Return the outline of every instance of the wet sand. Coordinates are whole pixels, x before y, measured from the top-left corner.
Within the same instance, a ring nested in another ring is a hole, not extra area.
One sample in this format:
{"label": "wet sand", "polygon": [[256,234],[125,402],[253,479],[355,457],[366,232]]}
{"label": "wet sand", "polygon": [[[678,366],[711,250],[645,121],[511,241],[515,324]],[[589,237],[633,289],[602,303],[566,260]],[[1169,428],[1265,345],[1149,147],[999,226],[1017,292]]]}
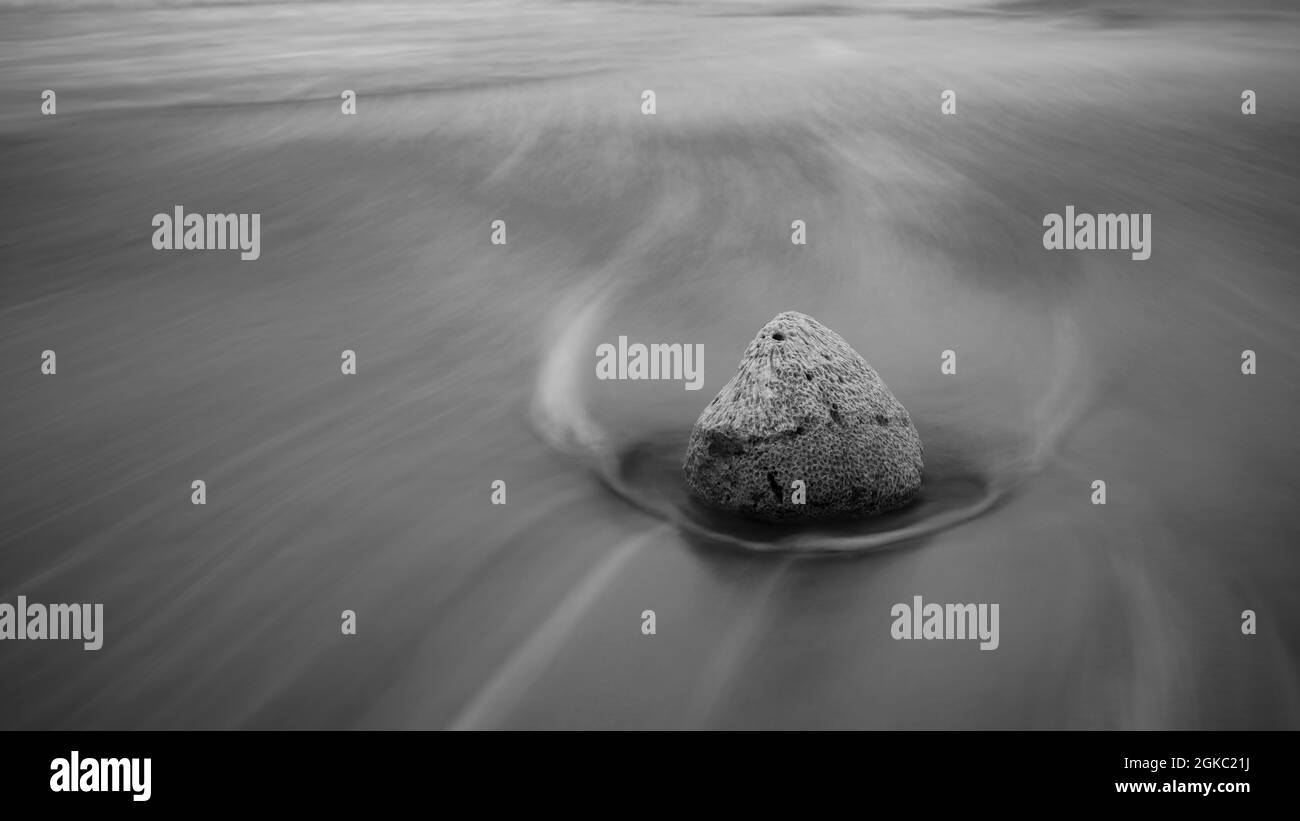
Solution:
{"label": "wet sand", "polygon": [[[69,642],[0,644],[0,726],[7,728],[621,727],[802,728],[1297,728],[1300,724],[1297,384],[1299,115],[1296,16],[1118,21],[1045,13],[772,13],[772,7],[514,3],[364,8],[345,3],[1,13],[4,273],[0,281],[0,599],[105,603],[105,648],[92,654]],[[729,377],[756,328],[787,308],[813,314],[865,355],[909,410],[933,459],[932,502],[946,510],[998,493],[977,515],[871,549],[819,554],[745,550],[683,527],[670,465],[698,413]],[[197,211],[261,212],[263,257],[153,251],[149,218],[178,204]],[[1041,218],[1070,204],[1081,210],[1153,213],[1153,257],[1043,251]],[[705,344],[705,388],[594,379],[594,346],[618,337]],[[929,601],[1001,603],[1001,643],[892,641],[890,607],[917,594]],[[59,114],[39,116],[39,89],[59,89]],[[340,89],[358,90],[359,116],[339,115]],[[958,90],[958,116],[937,114],[943,88]],[[790,220],[808,221],[809,246],[789,244]],[[1241,88],[1259,93],[1260,114],[1240,115]],[[358,351],[358,375],[339,375],[342,349]],[[357,611],[358,636],[339,635],[341,610]],[[40,351],[57,350],[58,376],[40,375]],[[508,222],[508,246],[489,244],[491,220]],[[1240,612],[1259,613],[1259,635],[1241,636]],[[1239,373],[1243,348],[1259,353],[1257,376]],[[188,503],[194,478],[207,480],[208,505]],[[941,350],[958,351],[957,375],[939,373]],[[1093,479],[1108,482],[1107,506],[1089,504]],[[508,505],[490,505],[492,480],[508,482]],[[657,91],[658,114],[639,114],[643,88]],[[657,611],[657,635],[639,632],[645,608]]]}

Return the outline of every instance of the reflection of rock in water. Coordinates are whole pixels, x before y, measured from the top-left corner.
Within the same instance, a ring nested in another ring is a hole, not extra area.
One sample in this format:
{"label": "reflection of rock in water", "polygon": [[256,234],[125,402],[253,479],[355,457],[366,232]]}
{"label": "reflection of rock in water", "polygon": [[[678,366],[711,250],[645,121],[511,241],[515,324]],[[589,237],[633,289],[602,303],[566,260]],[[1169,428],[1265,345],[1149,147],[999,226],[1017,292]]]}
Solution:
{"label": "reflection of rock in water", "polygon": [[692,430],[684,465],[685,480],[702,500],[716,508],[773,521],[822,520],[845,516],[871,516],[900,508],[911,502],[922,481],[922,443],[906,410],[875,371],[841,336],[805,314],[785,311],[767,323],[751,341],[734,376],[704,410]]}

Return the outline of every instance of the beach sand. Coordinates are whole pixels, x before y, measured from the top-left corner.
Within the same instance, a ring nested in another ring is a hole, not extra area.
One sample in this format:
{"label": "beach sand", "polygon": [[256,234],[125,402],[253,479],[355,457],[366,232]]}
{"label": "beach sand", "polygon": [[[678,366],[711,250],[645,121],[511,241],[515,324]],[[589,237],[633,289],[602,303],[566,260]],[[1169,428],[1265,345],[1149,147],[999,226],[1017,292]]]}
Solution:
{"label": "beach sand", "polygon": [[[0,645],[0,728],[786,727],[794,728],[1300,728],[1300,559],[1296,235],[1300,204],[1299,16],[1283,13],[1121,19],[1040,9],[832,7],[513,2],[7,8],[0,12],[0,178],[5,271],[0,281],[0,601],[104,602],[104,649],[89,653],[70,641]],[[1002,488],[995,505],[958,525],[870,553],[756,553],[709,543],[611,491],[588,448],[557,449],[538,427],[546,418],[588,418],[606,454],[647,446],[667,465],[762,323],[781,310],[802,310],[836,330],[880,372],[939,461]],[[1152,213],[1153,257],[1044,251],[1041,218],[1072,203],[1081,211]],[[705,345],[705,386],[595,380],[595,345],[618,337]],[[263,255],[152,250],[150,217],[178,205],[200,212],[260,212]],[[892,604],[925,601],[1000,603],[1001,647],[890,639]],[[39,115],[43,88],[58,90],[58,115]],[[957,90],[958,115],[939,115],[940,91]],[[790,245],[791,220],[808,221],[808,246]],[[357,90],[358,116],[340,115],[341,90]],[[341,350],[358,352],[357,376],[339,374]],[[1240,374],[1241,350],[1257,351],[1258,375]],[[189,504],[192,480],[207,481],[207,506]],[[489,243],[492,220],[507,221],[508,245]],[[57,351],[58,375],[39,373],[42,350]],[[1258,92],[1259,114],[1240,114],[1244,88]],[[357,612],[357,636],[339,634],[342,610]],[[1244,609],[1257,611],[1259,635],[1241,635]],[[942,350],[958,352],[957,374],[939,373]],[[489,504],[494,479],[508,483],[508,504]],[[657,635],[641,635],[642,610],[657,611]],[[1093,480],[1107,481],[1107,505],[1090,504]],[[642,90],[657,92],[657,114],[640,114]]]}

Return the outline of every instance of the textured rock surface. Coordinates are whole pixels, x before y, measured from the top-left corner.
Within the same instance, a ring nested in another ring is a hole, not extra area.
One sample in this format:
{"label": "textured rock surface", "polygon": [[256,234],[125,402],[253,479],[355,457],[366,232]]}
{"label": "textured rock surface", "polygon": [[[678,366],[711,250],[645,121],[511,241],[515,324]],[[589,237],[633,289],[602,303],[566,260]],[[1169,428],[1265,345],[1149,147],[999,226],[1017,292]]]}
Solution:
{"label": "textured rock surface", "polygon": [[[714,507],[771,520],[801,520],[882,513],[909,503],[922,483],[922,444],[908,414],[870,365],[838,335],[812,318],[797,312],[784,312],[769,321],[749,345],[736,374],[704,410],[693,429],[684,464],[685,479],[696,494]],[[800,479],[806,484],[806,504],[793,504],[791,483]]]}

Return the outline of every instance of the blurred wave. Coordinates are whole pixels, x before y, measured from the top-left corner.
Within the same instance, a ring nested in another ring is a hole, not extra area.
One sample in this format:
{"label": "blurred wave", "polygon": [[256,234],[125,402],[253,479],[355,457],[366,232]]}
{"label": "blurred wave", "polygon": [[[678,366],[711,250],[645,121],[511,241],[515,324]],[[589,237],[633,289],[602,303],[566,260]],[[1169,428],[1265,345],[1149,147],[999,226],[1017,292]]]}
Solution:
{"label": "blurred wave", "polygon": [[[1300,40],[1294,13],[1263,21],[1221,5],[1213,22],[1170,13],[1167,25],[1100,26],[1062,6],[823,4],[497,1],[477,3],[122,4],[119,8],[4,8],[0,28],[0,220],[7,259],[0,295],[0,600],[103,601],[105,649],[91,654],[58,642],[0,644],[0,727],[994,727],[1162,728],[1300,727],[1297,472],[1295,225],[1300,214]],[[933,465],[922,504],[900,518],[815,534],[765,529],[700,513],[673,479],[692,421],[730,375],[753,332],[779,310],[803,310],[838,331],[880,372],[916,421]],[[152,251],[149,218],[173,207],[263,213],[262,259]],[[1153,258],[1042,251],[1041,217],[1070,203],[1080,210],[1153,213]],[[594,380],[594,345],[618,336],[705,345],[705,387]],[[920,593],[929,601],[1001,603],[1001,648],[889,639],[890,606]],[[339,115],[341,89],[358,90],[358,116]],[[59,115],[39,115],[43,88],[58,89]],[[57,349],[59,375],[40,376],[37,356]],[[938,115],[944,88],[958,90],[958,116]],[[339,375],[340,350],[358,351],[358,375]],[[809,245],[790,245],[791,219],[808,221]],[[1242,610],[1260,613],[1260,635],[1240,635]],[[341,610],[358,612],[358,636],[338,634]],[[1259,115],[1239,114],[1243,88],[1259,92]],[[208,505],[188,504],[192,479],[208,481]],[[1259,375],[1239,374],[1244,348],[1259,352]],[[656,609],[659,634],[641,636],[640,612]],[[506,247],[487,241],[493,219],[509,224]],[[657,91],[657,115],[640,115],[641,90]],[[1108,482],[1107,506],[1089,504],[1093,480]],[[938,372],[942,350],[958,352],[957,375]],[[507,506],[489,503],[496,479],[509,485]]]}

